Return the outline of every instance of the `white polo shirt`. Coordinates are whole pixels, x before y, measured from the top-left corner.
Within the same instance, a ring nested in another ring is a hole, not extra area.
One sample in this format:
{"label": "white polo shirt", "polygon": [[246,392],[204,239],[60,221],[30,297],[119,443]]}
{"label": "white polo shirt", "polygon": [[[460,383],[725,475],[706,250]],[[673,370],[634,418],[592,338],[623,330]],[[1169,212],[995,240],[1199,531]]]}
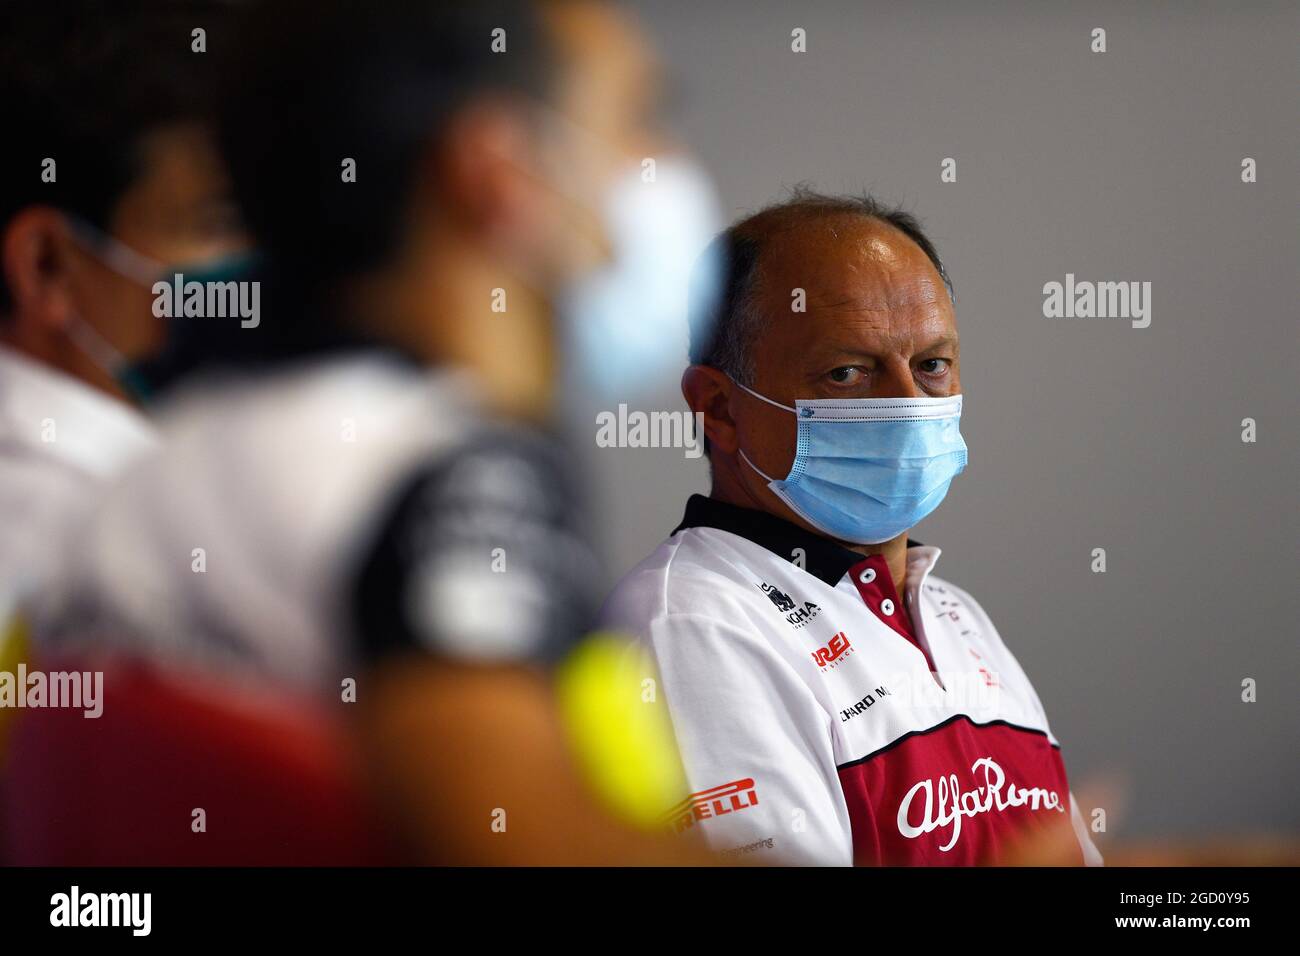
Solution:
{"label": "white polo shirt", "polygon": [[787,862],[836,865],[996,863],[1007,859],[1021,837],[1051,829],[1079,849],[1079,863],[1102,863],[1071,797],[1059,745],[1031,683],[980,606],[968,593],[932,575],[940,549],[908,542],[905,596],[897,595],[884,558],[864,556],[768,514],[693,495],[681,525],[662,546],[621,581],[602,610],[602,625],[635,634],[648,646],[657,664],[691,791],[665,818],[672,830],[698,829],[712,847],[733,854],[757,853]]}
{"label": "white polo shirt", "polygon": [[155,433],[147,421],[130,406],[64,373],[41,364],[9,348],[0,345],[0,620],[18,595],[37,586],[50,571],[61,540],[92,509],[103,485],[136,459],[156,447]]}

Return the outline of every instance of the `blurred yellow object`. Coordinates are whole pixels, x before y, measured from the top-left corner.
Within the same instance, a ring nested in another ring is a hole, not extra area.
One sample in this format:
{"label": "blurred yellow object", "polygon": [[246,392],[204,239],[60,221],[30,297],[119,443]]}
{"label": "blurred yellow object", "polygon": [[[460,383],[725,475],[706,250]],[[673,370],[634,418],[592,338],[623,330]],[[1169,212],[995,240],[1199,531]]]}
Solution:
{"label": "blurred yellow object", "polygon": [[610,811],[630,824],[648,829],[662,826],[665,811],[687,791],[669,715],[659,693],[658,677],[650,657],[634,643],[614,633],[597,633],[584,640],[562,663],[556,674],[558,700],[570,741],[590,786]]}
{"label": "blurred yellow object", "polygon": [[[28,637],[26,623],[20,615],[15,614],[0,622],[0,672],[16,673],[20,662],[26,661],[28,648]],[[9,727],[15,713],[8,708],[0,707],[0,768],[4,767],[7,750],[7,740]]]}

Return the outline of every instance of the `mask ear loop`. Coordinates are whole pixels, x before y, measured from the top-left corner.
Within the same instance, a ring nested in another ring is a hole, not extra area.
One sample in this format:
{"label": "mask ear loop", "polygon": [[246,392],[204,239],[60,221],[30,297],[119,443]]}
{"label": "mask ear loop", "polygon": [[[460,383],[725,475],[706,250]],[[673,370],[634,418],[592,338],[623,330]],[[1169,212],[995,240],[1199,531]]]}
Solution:
{"label": "mask ear loop", "polygon": [[135,250],[118,239],[79,217],[70,215],[68,219],[72,234],[86,251],[98,259],[111,270],[128,279],[150,288],[167,271],[164,264]]}
{"label": "mask ear loop", "polygon": [[115,381],[138,405],[145,406],[149,402],[151,389],[133,370],[132,363],[118,350],[88,321],[73,313],[64,329],[66,335],[97,367]]}
{"label": "mask ear loop", "polygon": [[87,321],[74,313],[65,327],[64,332],[73,342],[80,349],[105,373],[115,378],[126,365],[125,357],[96,329]]}
{"label": "mask ear loop", "polygon": [[746,464],[763,478],[770,483],[772,483],[776,480],[769,476],[755,465],[753,463],[748,457],[744,450],[738,448],[739,453]]}
{"label": "mask ear loop", "polygon": [[[774,406],[797,415],[797,409],[772,400],[737,381],[728,375],[729,379],[738,387],[754,397]],[[770,477],[753,463],[742,448],[738,448],[739,453],[746,464],[769,483],[773,483],[776,479]]]}
{"label": "mask ear loop", "polygon": [[732,379],[731,380],[735,385],[754,397],[793,414],[798,414],[798,409],[775,401]]}
{"label": "mask ear loop", "polygon": [[[165,270],[164,264],[138,252],[119,240],[78,216],[68,214],[71,234],[87,253],[98,259],[111,270],[127,279],[149,287],[159,280]],[[148,392],[130,377],[129,371],[131,363],[101,332],[79,314],[73,313],[64,330],[69,339],[102,371],[111,377],[139,403],[144,405]]]}

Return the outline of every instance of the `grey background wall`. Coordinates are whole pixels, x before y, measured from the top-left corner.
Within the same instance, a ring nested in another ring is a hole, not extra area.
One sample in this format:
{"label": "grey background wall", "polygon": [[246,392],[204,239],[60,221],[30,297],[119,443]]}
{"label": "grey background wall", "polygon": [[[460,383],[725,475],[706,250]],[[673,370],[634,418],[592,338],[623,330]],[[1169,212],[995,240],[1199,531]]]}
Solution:
{"label": "grey background wall", "polygon": [[[677,128],[712,171],[728,217],[761,206],[801,180],[828,191],[871,190],[920,214],[937,243],[956,284],[971,465],[915,536],[945,550],[937,573],[969,589],[985,606],[1040,691],[1075,785],[1104,773],[1119,775],[1129,795],[1119,832],[1129,837],[1218,835],[1258,830],[1300,832],[1300,790],[1297,619],[1297,190],[1300,15],[1296,4],[782,3],[711,3],[646,0],[633,4],[679,85]],[[609,560],[610,582],[650,551],[676,523],[688,493],[707,489],[707,466],[675,449],[601,449],[593,442],[595,413],[613,404],[580,399],[573,415]],[[1143,330],[1122,319],[1044,319],[1042,286],[1069,273],[1081,279],[1152,282],[1152,322]],[[634,410],[683,408],[674,379],[624,398]],[[1258,161],[1258,183],[1241,182],[1242,158]],[[1092,28],[1107,30],[1107,53],[1090,52]],[[1244,678],[1258,680],[1258,703],[1240,701]],[[807,53],[789,51],[794,27],[807,30]],[[1091,573],[1091,551],[1106,548],[1108,572]],[[944,157],[957,160],[957,182],[939,181]],[[1257,420],[1258,442],[1242,443],[1241,421]]]}

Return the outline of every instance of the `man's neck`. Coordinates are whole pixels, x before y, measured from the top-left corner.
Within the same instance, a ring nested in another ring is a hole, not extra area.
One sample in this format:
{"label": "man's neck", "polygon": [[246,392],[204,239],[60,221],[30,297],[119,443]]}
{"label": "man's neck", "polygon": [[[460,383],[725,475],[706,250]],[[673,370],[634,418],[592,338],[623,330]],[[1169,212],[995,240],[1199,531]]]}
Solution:
{"label": "man's neck", "polygon": [[809,533],[833,542],[845,548],[866,556],[882,555],[887,563],[896,591],[902,599],[906,601],[907,533],[903,533],[889,541],[878,544],[856,544],[835,539],[814,528],[796,514],[770,491],[765,489],[762,495],[756,494],[744,482],[739,481],[733,470],[719,467],[715,462],[710,498],[726,503],[767,513],[796,525]]}
{"label": "man's neck", "polygon": [[109,374],[95,365],[63,335],[25,335],[20,332],[25,326],[17,320],[11,320],[8,328],[0,328],[0,345],[35,363],[79,381],[125,404],[135,404],[133,400]]}
{"label": "man's neck", "polygon": [[889,568],[895,590],[901,599],[906,601],[906,561],[907,535],[904,533],[894,539],[879,544],[863,545],[837,541],[842,546],[866,556],[877,555],[883,556]]}
{"label": "man's neck", "polygon": [[372,280],[357,291],[353,311],[364,314],[364,321],[377,336],[398,344],[427,365],[453,367],[468,372],[477,384],[479,397],[496,412],[512,418],[546,420],[552,402],[553,354],[549,308],[535,291],[471,247],[449,242],[432,242],[420,249],[413,262]]}

